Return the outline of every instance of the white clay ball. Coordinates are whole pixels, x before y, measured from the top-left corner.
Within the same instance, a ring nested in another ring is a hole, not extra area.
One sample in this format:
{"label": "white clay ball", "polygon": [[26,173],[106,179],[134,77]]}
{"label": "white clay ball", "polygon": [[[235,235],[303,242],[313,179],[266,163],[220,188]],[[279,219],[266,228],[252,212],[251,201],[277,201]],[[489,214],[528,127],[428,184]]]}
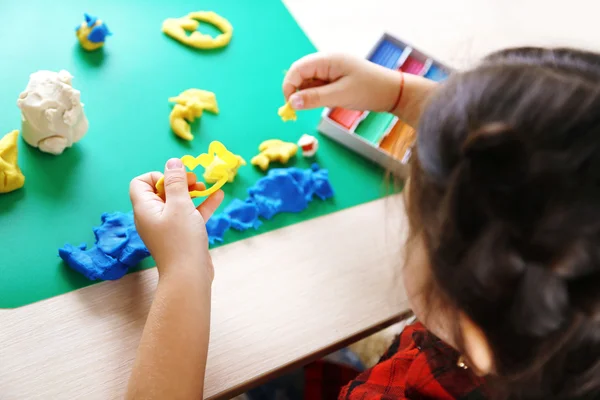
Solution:
{"label": "white clay ball", "polygon": [[43,70],[30,74],[30,79],[26,88],[20,95],[17,104],[22,113],[22,128],[21,135],[28,144],[45,152],[57,155],[61,154],[64,150],[80,140],[86,133],[88,129],[88,121],[83,110],[83,105],[80,100],[80,92],[72,87],[71,82],[73,77],[68,71],[62,70],[58,73],[50,71]]}

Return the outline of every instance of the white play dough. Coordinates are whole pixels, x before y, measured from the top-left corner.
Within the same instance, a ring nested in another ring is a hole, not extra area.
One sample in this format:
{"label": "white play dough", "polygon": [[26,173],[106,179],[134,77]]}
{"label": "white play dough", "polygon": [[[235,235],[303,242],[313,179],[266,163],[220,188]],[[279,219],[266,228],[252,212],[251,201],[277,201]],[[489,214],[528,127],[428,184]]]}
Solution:
{"label": "white play dough", "polygon": [[[313,157],[316,153],[318,149],[318,139],[311,135],[303,134],[298,141],[297,144],[301,149],[302,153],[304,157]],[[304,147],[308,147],[307,151]]]}
{"label": "white play dough", "polygon": [[57,155],[62,153],[66,147],[70,147],[84,136],[88,129],[88,121],[83,111],[83,105],[80,100],[80,92],[71,86],[72,75],[64,69],[57,73],[51,71],[41,70],[30,75],[30,79],[26,88],[20,95],[17,104],[22,113],[22,129],[21,134],[24,140],[31,146],[38,147],[41,151]]}

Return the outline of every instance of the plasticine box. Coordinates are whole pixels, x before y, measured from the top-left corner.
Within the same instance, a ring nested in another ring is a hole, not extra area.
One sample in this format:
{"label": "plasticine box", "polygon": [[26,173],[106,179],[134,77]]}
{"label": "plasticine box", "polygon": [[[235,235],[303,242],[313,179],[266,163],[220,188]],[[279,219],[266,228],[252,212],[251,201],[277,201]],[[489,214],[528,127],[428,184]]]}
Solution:
{"label": "plasticine box", "polygon": [[[318,129],[321,133],[325,135],[398,175],[407,177],[407,164],[411,154],[411,149],[415,139],[415,130],[392,114],[386,113],[348,110],[341,108],[325,108]],[[453,71],[448,67],[410,45],[386,33],[380,39],[367,57],[370,61],[388,68],[426,77],[435,81],[442,81]]]}

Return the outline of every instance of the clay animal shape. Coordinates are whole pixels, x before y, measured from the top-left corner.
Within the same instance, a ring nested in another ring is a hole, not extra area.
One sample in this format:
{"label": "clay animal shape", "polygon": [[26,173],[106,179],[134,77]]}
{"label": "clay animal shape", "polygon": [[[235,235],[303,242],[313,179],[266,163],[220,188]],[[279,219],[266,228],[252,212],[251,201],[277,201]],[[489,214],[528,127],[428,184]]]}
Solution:
{"label": "clay animal shape", "polygon": [[278,139],[265,140],[260,144],[259,149],[260,153],[251,159],[251,164],[260,167],[264,172],[268,169],[270,162],[274,161],[286,164],[292,156],[293,157],[296,153],[298,148],[296,144],[289,142],[285,142]]}

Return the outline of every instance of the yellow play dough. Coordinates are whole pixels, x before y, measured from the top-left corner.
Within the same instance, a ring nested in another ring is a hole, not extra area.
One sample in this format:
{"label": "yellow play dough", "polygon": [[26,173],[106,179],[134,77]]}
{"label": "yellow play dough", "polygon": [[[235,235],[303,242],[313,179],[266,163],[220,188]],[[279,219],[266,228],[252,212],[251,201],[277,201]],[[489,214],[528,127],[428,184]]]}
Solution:
{"label": "yellow play dough", "polygon": [[201,117],[204,110],[217,114],[219,113],[218,107],[215,94],[208,91],[193,88],[184,91],[178,96],[169,98],[169,102],[176,103],[170,115],[170,124],[173,131],[177,136],[188,141],[192,141],[193,137],[189,123],[193,122],[195,118]]}
{"label": "yellow play dough", "polygon": [[271,161],[279,162],[285,165],[296,153],[298,148],[296,144],[275,139],[265,141],[260,144],[259,149],[260,153],[251,159],[251,164],[260,167],[263,171],[267,170]]}
{"label": "yellow play dough", "polygon": [[25,178],[18,166],[18,150],[17,139],[19,134],[19,130],[14,130],[3,137],[0,141],[0,193],[7,193],[18,189],[24,186]]}
{"label": "yellow play dough", "polygon": [[[162,31],[169,36],[182,43],[189,46],[200,49],[213,49],[223,47],[229,44],[232,37],[233,28],[228,20],[211,11],[190,12],[188,15],[180,18],[169,18],[164,21],[162,25]],[[222,33],[214,38],[209,35],[201,33],[197,30],[200,24],[198,21],[209,23],[218,28]],[[188,36],[187,32],[191,32]]]}
{"label": "yellow play dough", "polygon": [[[207,183],[214,183],[214,185],[202,191],[190,191],[191,198],[208,196],[221,188],[225,183],[233,181],[239,168],[247,163],[241,156],[233,154],[222,143],[214,141],[209,144],[208,152],[195,157],[188,155],[181,157],[183,163],[188,169],[192,171],[199,165],[205,168],[203,176]],[[164,177],[161,177],[156,185],[157,194],[161,197],[165,198],[164,181]]]}
{"label": "yellow play dough", "polygon": [[297,116],[294,110],[289,102],[286,102],[286,104],[280,107],[278,111],[278,115],[281,117],[284,122],[286,122],[290,120],[295,121],[297,120]]}

